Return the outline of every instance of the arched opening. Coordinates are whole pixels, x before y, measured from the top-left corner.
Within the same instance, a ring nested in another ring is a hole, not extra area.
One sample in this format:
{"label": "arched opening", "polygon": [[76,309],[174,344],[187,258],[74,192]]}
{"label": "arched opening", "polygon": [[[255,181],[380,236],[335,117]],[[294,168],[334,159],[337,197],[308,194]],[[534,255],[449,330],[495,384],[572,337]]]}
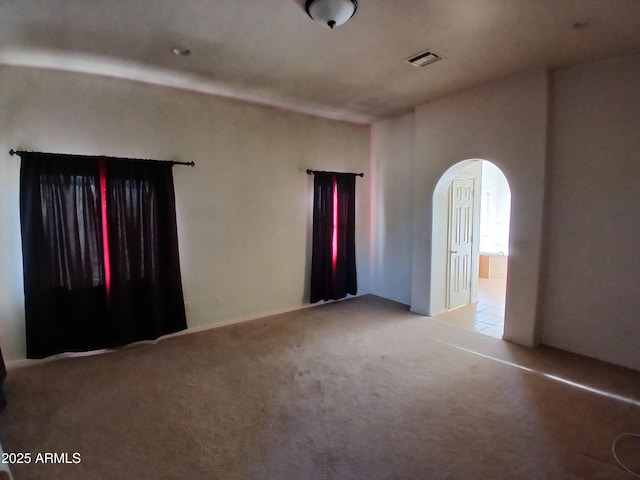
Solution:
{"label": "arched opening", "polygon": [[508,267],[511,191],[506,177],[499,167],[490,161],[479,159],[470,159],[455,164],[444,173],[436,185],[433,196],[431,271],[431,314],[439,319],[471,330],[501,338],[504,330]]}

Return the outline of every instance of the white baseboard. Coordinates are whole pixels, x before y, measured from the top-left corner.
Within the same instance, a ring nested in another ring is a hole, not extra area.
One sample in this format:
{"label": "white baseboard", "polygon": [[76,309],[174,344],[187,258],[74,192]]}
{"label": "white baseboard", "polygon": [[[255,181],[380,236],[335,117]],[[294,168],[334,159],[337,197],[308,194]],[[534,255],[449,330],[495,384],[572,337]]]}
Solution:
{"label": "white baseboard", "polygon": [[154,344],[166,339],[180,336],[214,329],[286,313],[303,310],[316,307],[324,304],[333,303],[360,296],[368,295],[362,294],[334,301],[320,302],[313,304],[296,306],[272,311],[259,313],[195,327],[189,327],[184,330],[162,336],[154,340],[144,340],[113,349],[103,349],[85,352],[75,352],[63,353],[47,357],[43,359],[22,359],[5,361],[7,370],[23,367],[32,366],[57,360],[63,358],[72,358],[111,353],[138,345],[149,344]]}

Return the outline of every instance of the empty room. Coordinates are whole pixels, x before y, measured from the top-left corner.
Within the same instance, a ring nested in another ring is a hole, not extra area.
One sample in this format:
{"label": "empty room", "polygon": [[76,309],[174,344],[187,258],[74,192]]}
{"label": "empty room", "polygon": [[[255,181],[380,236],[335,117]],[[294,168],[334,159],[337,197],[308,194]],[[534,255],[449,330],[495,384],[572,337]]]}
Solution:
{"label": "empty room", "polygon": [[4,0],[0,10],[0,480],[137,478],[142,479],[628,479],[640,477],[640,255],[635,253],[640,241],[640,2],[633,0],[368,0],[152,1]]}

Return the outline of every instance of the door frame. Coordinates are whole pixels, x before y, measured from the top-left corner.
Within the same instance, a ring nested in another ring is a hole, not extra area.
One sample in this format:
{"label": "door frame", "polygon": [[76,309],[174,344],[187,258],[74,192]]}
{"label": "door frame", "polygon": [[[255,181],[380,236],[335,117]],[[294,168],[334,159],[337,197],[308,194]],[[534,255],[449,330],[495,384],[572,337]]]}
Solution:
{"label": "door frame", "polygon": [[[434,316],[447,311],[448,261],[449,241],[448,237],[449,225],[449,209],[450,187],[452,180],[456,177],[467,178],[472,177],[475,181],[474,202],[476,206],[480,204],[482,159],[469,159],[456,163],[444,172],[437,183],[433,191],[431,243],[431,269],[430,309],[427,315]],[[472,282],[470,303],[476,302],[478,298],[479,254],[479,235],[474,235],[473,256],[475,260],[472,265]],[[474,231],[478,233],[480,224],[479,208],[475,208],[474,217]]]}

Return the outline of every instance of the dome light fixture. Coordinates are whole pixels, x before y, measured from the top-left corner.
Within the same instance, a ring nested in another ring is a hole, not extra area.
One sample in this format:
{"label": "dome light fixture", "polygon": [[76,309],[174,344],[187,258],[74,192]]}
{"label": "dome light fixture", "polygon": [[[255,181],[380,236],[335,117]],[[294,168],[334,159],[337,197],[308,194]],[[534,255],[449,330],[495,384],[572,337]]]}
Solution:
{"label": "dome light fixture", "polygon": [[357,0],[307,0],[305,7],[308,14],[311,18],[323,24],[327,25],[332,29],[336,26],[342,25],[354,15],[357,9]]}
{"label": "dome light fixture", "polygon": [[171,51],[174,55],[184,57],[188,56],[192,53],[191,52],[188,48],[181,46],[174,46]]}

